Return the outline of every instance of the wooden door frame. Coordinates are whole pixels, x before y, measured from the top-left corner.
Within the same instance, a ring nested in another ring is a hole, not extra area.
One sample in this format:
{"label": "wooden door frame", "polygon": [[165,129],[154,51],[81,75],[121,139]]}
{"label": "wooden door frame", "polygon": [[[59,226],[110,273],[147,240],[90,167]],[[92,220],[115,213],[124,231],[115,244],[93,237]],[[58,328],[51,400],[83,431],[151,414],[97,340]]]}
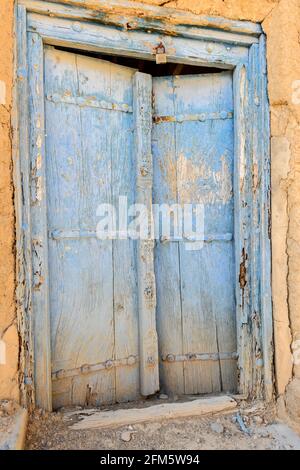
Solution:
{"label": "wooden door frame", "polygon": [[[201,66],[209,66],[232,70],[234,95],[234,179],[236,287],[239,392],[244,395],[271,400],[273,396],[273,336],[271,290],[270,188],[269,106],[267,92],[266,50],[265,37],[259,24],[196,15],[168,8],[152,6],[124,0],[64,0],[56,1],[18,0],[16,7],[15,102],[13,118],[14,136],[14,167],[16,222],[16,259],[17,287],[16,291],[21,348],[20,353],[20,379],[22,402],[29,407],[36,405],[51,411],[51,364],[48,295],[47,238],[44,158],[45,154],[43,83],[43,47],[47,44],[151,60],[155,60],[158,45],[163,44],[168,61]],[[36,358],[34,352],[40,337],[44,338],[43,344],[38,344],[39,354]],[[29,126],[30,120],[35,119],[35,126]],[[29,56],[34,66],[29,70]],[[34,380],[35,373],[39,378],[38,382]]]}

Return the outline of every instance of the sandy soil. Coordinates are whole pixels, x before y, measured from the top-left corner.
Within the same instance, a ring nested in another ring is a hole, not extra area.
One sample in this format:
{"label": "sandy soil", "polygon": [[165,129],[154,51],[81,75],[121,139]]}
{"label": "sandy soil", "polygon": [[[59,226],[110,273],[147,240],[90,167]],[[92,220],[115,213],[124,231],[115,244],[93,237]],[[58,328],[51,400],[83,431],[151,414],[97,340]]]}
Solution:
{"label": "sandy soil", "polygon": [[9,435],[12,431],[12,430],[14,423],[14,416],[17,409],[17,408],[13,402],[8,400],[3,400],[1,401],[0,402],[0,442],[2,442],[2,437],[5,434]]}
{"label": "sandy soil", "polygon": [[[104,430],[74,430],[70,427],[85,415],[85,410],[79,408],[64,410],[49,414],[37,410],[31,418],[28,430],[26,448],[31,450],[42,449],[87,449],[108,450],[112,449],[121,450],[173,450],[177,449],[192,450],[219,449],[300,449],[300,438],[287,426],[276,422],[274,408],[266,408],[260,403],[240,403],[238,408],[235,412],[230,414],[143,424]],[[128,407],[140,407],[162,402],[160,400],[149,402],[141,402],[125,406]],[[242,418],[244,426],[237,419],[237,414]],[[116,406],[109,409],[117,409]]]}

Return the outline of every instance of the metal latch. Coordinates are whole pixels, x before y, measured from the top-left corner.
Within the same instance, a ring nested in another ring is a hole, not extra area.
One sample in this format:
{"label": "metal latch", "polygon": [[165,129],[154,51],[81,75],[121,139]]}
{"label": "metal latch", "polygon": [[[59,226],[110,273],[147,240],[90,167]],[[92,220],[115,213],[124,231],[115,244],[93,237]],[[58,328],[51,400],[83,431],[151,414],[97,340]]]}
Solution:
{"label": "metal latch", "polygon": [[155,49],[156,57],[156,64],[163,64],[167,63],[167,57],[165,47],[161,41],[156,47]]}

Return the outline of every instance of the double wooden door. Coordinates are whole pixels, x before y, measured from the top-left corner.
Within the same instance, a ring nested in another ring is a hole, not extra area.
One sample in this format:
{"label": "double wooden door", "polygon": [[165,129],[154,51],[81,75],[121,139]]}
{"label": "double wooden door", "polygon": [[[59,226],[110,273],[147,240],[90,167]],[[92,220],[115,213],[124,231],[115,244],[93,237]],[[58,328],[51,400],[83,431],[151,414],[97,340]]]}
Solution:
{"label": "double wooden door", "polygon": [[[50,323],[53,406],[100,404],[131,400],[162,390],[169,394],[194,394],[236,390],[236,345],[234,284],[233,117],[232,77],[230,72],[160,77],[153,78],[134,69],[81,55],[45,47],[46,176]],[[157,237],[156,242],[135,240],[133,236],[98,238],[96,228],[99,221],[99,205],[106,204],[118,208],[122,196],[129,206],[143,201],[149,209],[153,205],[202,205],[204,212],[204,242],[200,243],[186,239]],[[152,142],[150,150],[146,148],[150,137]],[[150,322],[154,311],[156,324]]]}

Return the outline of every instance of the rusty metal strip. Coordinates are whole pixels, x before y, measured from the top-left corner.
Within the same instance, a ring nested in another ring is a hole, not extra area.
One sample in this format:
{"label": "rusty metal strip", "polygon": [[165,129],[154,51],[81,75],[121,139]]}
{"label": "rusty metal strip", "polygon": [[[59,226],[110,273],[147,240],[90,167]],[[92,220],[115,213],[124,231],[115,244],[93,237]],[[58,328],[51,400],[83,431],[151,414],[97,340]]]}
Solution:
{"label": "rusty metal strip", "polygon": [[[224,242],[233,241],[233,233],[225,233],[223,234],[204,234],[202,238],[197,237],[184,235],[180,238],[172,237],[173,238],[164,237],[160,237],[160,242],[162,243],[187,242],[193,242],[202,241],[208,243],[215,241]],[[97,232],[94,230],[84,229],[72,229],[68,230],[60,229],[49,231],[49,238],[54,240],[67,239],[95,238],[97,238]],[[116,232],[116,237],[118,234]]]}
{"label": "rusty metal strip", "polygon": [[187,121],[198,121],[203,122],[211,120],[224,120],[233,118],[233,111],[227,111],[223,110],[225,111],[206,113],[202,113],[182,115],[181,114],[173,116],[169,115],[162,116],[156,115],[153,118],[153,123],[158,124],[164,122],[174,122],[181,123]]}
{"label": "rusty metal strip", "polygon": [[126,103],[118,103],[108,102],[104,100],[98,100],[93,96],[72,96],[68,94],[48,94],[46,97],[47,100],[54,103],[61,103],[73,105],[76,105],[80,107],[87,107],[98,108],[107,110],[111,110],[128,113],[132,113],[134,108]]}
{"label": "rusty metal strip", "polygon": [[160,237],[160,242],[163,243],[168,243],[181,242],[179,241],[186,242],[195,242],[202,241],[200,242],[210,243],[216,241],[221,242],[225,242],[232,241],[233,239],[233,234],[231,233],[225,233],[223,234],[206,234],[201,237],[190,236],[176,237],[169,238],[164,236]]}
{"label": "rusty metal strip", "polygon": [[96,238],[98,233],[94,230],[87,230],[75,229],[65,230],[61,229],[63,230],[53,230],[49,232],[49,238],[54,239],[52,240],[68,239],[72,239],[91,238]]}
{"label": "rusty metal strip", "polygon": [[238,352],[232,352],[228,353],[224,353],[191,353],[180,355],[168,354],[161,356],[162,362],[176,362],[197,361],[213,361],[238,359]]}
{"label": "rusty metal strip", "polygon": [[67,370],[62,369],[52,372],[52,380],[57,380],[75,376],[93,373],[104,370],[110,370],[117,367],[132,366],[138,363],[139,359],[138,356],[131,355],[127,358],[119,359],[114,360],[110,359],[104,362],[99,363],[90,365],[91,364],[85,364],[79,367],[70,369],[65,369]]}

